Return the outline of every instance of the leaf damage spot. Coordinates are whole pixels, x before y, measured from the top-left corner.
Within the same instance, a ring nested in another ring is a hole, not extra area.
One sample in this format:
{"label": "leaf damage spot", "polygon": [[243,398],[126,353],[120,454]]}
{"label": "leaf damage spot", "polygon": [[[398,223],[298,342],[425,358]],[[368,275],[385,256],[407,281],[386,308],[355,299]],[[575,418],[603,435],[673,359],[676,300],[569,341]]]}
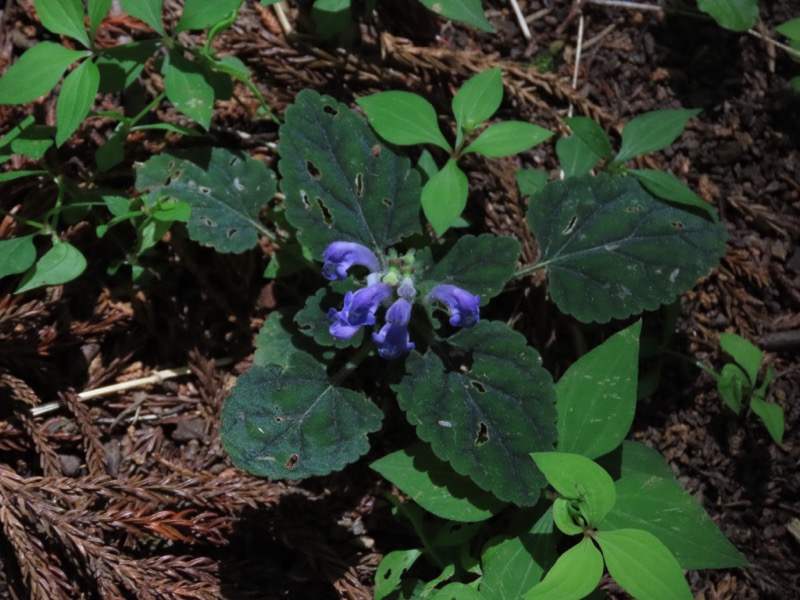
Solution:
{"label": "leaf damage spot", "polygon": [[217,227],[217,225],[213,220],[208,217],[204,215],[199,217],[199,220],[204,224],[209,227]]}
{"label": "leaf damage spot", "polygon": [[337,116],[339,114],[337,109],[327,104],[323,106],[323,111],[328,114],[333,116]]}
{"label": "leaf damage spot", "polygon": [[317,197],[316,199],[322,213],[323,219],[326,225],[331,226],[333,225],[334,221],[333,215],[332,215],[330,210],[325,204],[321,198]]}
{"label": "leaf damage spot", "polygon": [[571,234],[574,230],[577,224],[578,220],[578,216],[573,216],[570,220],[567,225],[562,232],[563,235],[567,235]]}
{"label": "leaf damage spot", "polygon": [[474,444],[479,447],[487,443],[490,439],[488,427],[484,422],[479,422],[479,430],[476,438]]}
{"label": "leaf damage spot", "polygon": [[378,144],[374,144],[376,145],[372,146],[371,150],[373,157],[377,158],[380,157],[381,153],[381,146]]}
{"label": "leaf damage spot", "polygon": [[676,229],[682,229],[685,227],[684,226],[683,222],[679,221],[673,221],[671,224],[672,227]]}
{"label": "leaf damage spot", "polygon": [[637,204],[637,205],[630,206],[626,208],[626,212],[631,213],[637,213],[641,211],[643,207],[642,206]]}
{"label": "leaf damage spot", "polygon": [[304,207],[307,212],[311,212],[313,208],[308,195],[305,191],[306,190],[300,190],[301,199],[303,203]]}
{"label": "leaf damage spot", "polygon": [[669,282],[674,283],[675,282],[680,272],[680,268],[676,268],[670,273],[669,278]]}
{"label": "leaf damage spot", "polygon": [[355,195],[359,198],[361,198],[363,193],[364,188],[363,183],[363,174],[357,173],[355,177]]}
{"label": "leaf damage spot", "polygon": [[439,420],[438,423],[439,426],[447,428],[452,428],[452,422],[443,420]]}
{"label": "leaf damage spot", "polygon": [[484,393],[486,392],[485,388],[480,382],[475,380],[471,380],[470,382],[473,388],[474,388],[480,393]]}
{"label": "leaf damage spot", "polygon": [[295,467],[299,460],[299,456],[295,453],[292,453],[284,466],[287,469],[291,470]]}
{"label": "leaf damage spot", "polygon": [[202,186],[198,188],[199,190],[202,194],[207,195],[211,193],[211,189],[207,187],[203,186]]}
{"label": "leaf damage spot", "polygon": [[238,229],[236,228],[230,228],[226,233],[227,238],[229,239],[233,237],[238,231]]}
{"label": "leaf damage spot", "polygon": [[384,198],[382,201],[383,204],[389,208],[390,208],[393,206],[393,202],[392,200],[388,198]]}
{"label": "leaf damage spot", "polygon": [[235,177],[233,181],[233,185],[236,190],[240,192],[244,191],[245,187],[241,182],[238,177]]}
{"label": "leaf damage spot", "polygon": [[306,163],[306,170],[313,180],[318,181],[322,178],[321,173],[317,167],[311,161],[307,160]]}

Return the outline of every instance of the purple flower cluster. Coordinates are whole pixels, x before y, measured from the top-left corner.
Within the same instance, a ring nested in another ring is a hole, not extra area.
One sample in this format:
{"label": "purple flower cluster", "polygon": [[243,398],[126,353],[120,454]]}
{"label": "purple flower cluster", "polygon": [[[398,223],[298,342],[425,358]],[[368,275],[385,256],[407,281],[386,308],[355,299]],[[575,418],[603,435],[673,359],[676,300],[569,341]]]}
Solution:
{"label": "purple flower cluster", "polygon": [[[347,340],[353,337],[362,326],[376,324],[376,312],[380,306],[391,302],[385,314],[385,322],[378,331],[372,334],[372,340],[377,344],[379,355],[386,359],[400,358],[416,346],[409,338],[408,327],[413,303],[417,295],[413,280],[414,256],[410,253],[401,258],[392,253],[387,260],[388,268],[382,271],[380,259],[369,249],[362,245],[351,242],[333,242],[323,253],[323,275],[330,280],[345,279],[349,270],[354,264],[368,268],[367,286],[354,292],[347,292],[342,310],[331,308],[327,316],[331,323],[329,331],[336,340]],[[472,327],[479,322],[479,297],[453,285],[443,284],[434,287],[426,298],[426,302],[437,301],[447,306],[451,315],[450,323],[455,326]]]}

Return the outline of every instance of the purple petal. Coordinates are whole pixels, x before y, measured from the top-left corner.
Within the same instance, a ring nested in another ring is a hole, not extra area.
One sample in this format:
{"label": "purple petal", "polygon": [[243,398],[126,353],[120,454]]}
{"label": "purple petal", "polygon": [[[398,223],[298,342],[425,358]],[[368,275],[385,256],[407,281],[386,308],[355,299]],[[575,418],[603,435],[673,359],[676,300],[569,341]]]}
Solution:
{"label": "purple petal", "polygon": [[391,324],[402,325],[407,325],[410,319],[412,304],[402,297],[393,303],[391,307],[387,310],[386,317],[386,321]]}
{"label": "purple petal", "polygon": [[415,344],[409,341],[409,334],[406,325],[387,323],[381,328],[380,332],[372,334],[372,339],[378,346],[378,352],[381,357],[388,360],[396,359],[406,354],[415,347]]}
{"label": "purple petal", "polygon": [[472,327],[478,323],[480,319],[479,310],[480,296],[473,295],[462,289],[452,285],[440,284],[435,287],[428,295],[428,299],[436,300],[446,305],[450,311],[451,317],[449,321],[454,326]]}
{"label": "purple petal", "polygon": [[352,242],[333,242],[326,249],[323,254],[324,263],[322,273],[328,280],[344,279],[348,275],[347,270],[354,265],[365,266],[372,273],[380,271],[380,264],[376,255],[368,248],[360,244]]}
{"label": "purple petal", "polygon": [[387,284],[380,282],[370,286],[360,289],[354,293],[348,292],[345,297],[343,312],[348,323],[353,326],[372,325],[375,321],[375,313],[380,304],[390,296],[392,292],[392,288]]}
{"label": "purple petal", "polygon": [[329,329],[329,331],[333,338],[339,341],[345,341],[350,339],[357,333],[361,326],[351,326],[344,317],[343,313],[331,307],[327,315],[332,324]]}

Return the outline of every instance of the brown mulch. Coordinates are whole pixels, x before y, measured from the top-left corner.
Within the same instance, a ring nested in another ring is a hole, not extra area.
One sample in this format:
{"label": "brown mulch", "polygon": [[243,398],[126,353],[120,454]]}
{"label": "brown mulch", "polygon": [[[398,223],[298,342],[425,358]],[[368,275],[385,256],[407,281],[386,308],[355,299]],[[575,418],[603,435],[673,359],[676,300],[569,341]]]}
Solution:
{"label": "brown mulch", "polygon": [[[65,234],[90,257],[88,272],[69,285],[13,296],[14,280],[0,282],[0,598],[370,598],[375,568],[386,551],[415,544],[384,498],[391,489],[366,467],[369,460],[401,446],[408,432],[398,411],[389,417],[369,456],[337,475],[300,483],[260,481],[230,466],[218,438],[220,410],[228,389],[249,363],[253,336],[272,309],[301,303],[305,282],[267,282],[261,277],[270,247],[235,257],[200,248],[175,230],[146,261],[152,282],[140,287],[104,272],[115,250],[96,240],[91,223],[76,223]],[[247,2],[235,27],[220,38],[219,47],[247,62],[270,107],[280,116],[301,89],[311,87],[345,102],[380,89],[408,89],[424,94],[445,115],[453,93],[471,74],[501,64],[507,95],[499,116],[530,120],[560,132],[569,105],[614,131],[634,115],[661,108],[696,107],[704,110],[670,149],[645,160],[681,177],[718,210],[729,229],[728,253],[718,268],[680,299],[681,317],[672,348],[718,369],[724,364],[716,339],[720,331],[734,331],[761,345],[777,373],[771,397],[787,411],[784,443],[775,445],[755,416],[734,416],[722,404],[711,378],[683,362],[667,362],[659,390],[640,402],[632,436],[658,449],[732,542],[752,563],[749,568],[688,573],[695,598],[800,599],[799,540],[788,531],[791,521],[799,519],[800,321],[800,100],[786,91],[786,82],[800,66],[753,36],[730,34],[701,19],[586,5],[585,44],[576,91],[571,86],[578,23],[567,4],[520,0],[525,15],[540,13],[526,42],[507,2],[484,2],[498,35],[485,35],[439,19],[411,0],[384,7],[377,26],[365,24],[349,50],[315,45],[300,14],[288,14],[301,33],[286,36],[272,9]],[[518,236],[530,261],[537,249],[523,222],[524,206],[512,173],[517,167],[537,166],[557,175],[552,142],[514,159],[468,161],[473,215],[490,231]],[[556,372],[611,330],[581,329],[546,302],[538,279],[516,324]],[[258,105],[246,89],[238,89],[236,99],[218,105],[219,140],[236,142],[274,168],[277,127],[269,120],[252,118]],[[28,0],[8,3],[0,19],[0,71],[44,33]],[[93,152],[111,124],[89,122],[57,154],[64,172],[81,180],[91,169]],[[0,185],[0,207],[36,216],[51,206],[53,190],[46,182],[18,181]],[[192,373],[81,403],[75,393],[187,364]],[[25,107],[0,106],[0,134],[29,112],[52,123],[55,103],[52,96]],[[107,20],[99,35],[109,43],[149,35],[132,20],[121,17]],[[792,16],[792,1],[782,0],[760,9],[767,32]],[[164,140],[154,135],[129,140],[128,155],[142,161],[162,148]],[[0,240],[15,235],[14,221],[0,219]],[[34,417],[31,408],[58,401],[59,409]],[[120,98],[108,95],[99,102],[107,109],[119,105]],[[534,68],[553,54],[553,71]],[[131,173],[121,173],[118,185],[131,187]],[[179,119],[165,104],[158,118]],[[220,357],[233,357],[233,365],[215,365]]]}

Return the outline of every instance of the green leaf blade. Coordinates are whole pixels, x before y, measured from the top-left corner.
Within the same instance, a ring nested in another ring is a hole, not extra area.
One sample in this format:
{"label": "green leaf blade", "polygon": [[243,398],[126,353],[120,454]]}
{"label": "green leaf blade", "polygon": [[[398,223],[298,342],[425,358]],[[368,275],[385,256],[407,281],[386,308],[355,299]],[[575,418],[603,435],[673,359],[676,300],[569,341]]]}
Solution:
{"label": "green leaf blade", "polygon": [[465,208],[468,196],[468,181],[466,176],[453,159],[449,159],[443,168],[432,176],[423,187],[421,194],[421,203],[424,213],[437,235],[443,235],[461,214]]}
{"label": "green leaf blade", "polygon": [[758,17],[758,0],[698,0],[697,4],[699,9],[703,12],[709,15],[722,27],[732,31],[743,32],[753,27]]}
{"label": "green leaf blade", "polygon": [[170,53],[163,66],[164,84],[164,90],[168,98],[178,110],[199,123],[203,128],[208,129],[213,115],[215,94],[212,76],[205,67],[198,61],[190,61],[177,50]]}
{"label": "green leaf blade", "polygon": [[641,155],[661,150],[673,143],[682,132],[689,120],[699,114],[700,109],[665,109],[646,113],[633,118],[623,127],[621,148],[614,161],[620,163]]}
{"label": "green leaf blade", "polygon": [[149,25],[158,33],[163,36],[167,36],[161,19],[163,0],[120,0],[120,4],[125,12]]}
{"label": "green leaf blade", "polygon": [[364,111],[370,124],[381,137],[391,143],[399,145],[409,145],[431,143],[449,151],[451,147],[440,130],[435,109],[427,100],[413,93],[402,91],[386,91],[359,98],[355,101]]}
{"label": "green leaf blade", "polygon": [[485,16],[481,0],[419,0],[423,5],[430,10],[447,18],[465,23],[487,33],[494,33],[495,31],[491,24]]}
{"label": "green leaf blade", "polygon": [[556,153],[565,177],[567,178],[585,175],[593,169],[598,164],[599,156],[579,137],[573,134],[572,136],[559,138],[556,143]]}
{"label": "green leaf blade", "polygon": [[77,68],[67,75],[64,81],[57,101],[56,112],[57,123],[56,140],[56,145],[60,146],[69,138],[88,114],[98,90],[100,78],[100,73],[98,68],[92,60],[84,60]]}
{"label": "green leaf blade", "polygon": [[464,154],[472,152],[488,157],[495,158],[512,155],[527,150],[536,145],[543,142],[553,136],[552,132],[540,126],[530,123],[519,121],[506,121],[490,125],[464,150]]}
{"label": "green leaf blade", "polygon": [[181,16],[175,29],[176,33],[191,30],[197,30],[206,29],[222,21],[234,10],[238,10],[243,0],[218,0],[214,2],[209,2],[206,0],[186,0]]}
{"label": "green leaf blade", "polygon": [[581,140],[598,156],[606,159],[610,157],[612,149],[610,141],[607,135],[601,126],[595,121],[587,117],[578,116],[576,117],[569,117],[564,119],[565,123],[569,126],[575,136]]}
{"label": "green leaf blade", "polygon": [[88,0],[87,5],[87,10],[89,18],[90,30],[90,37],[94,37],[95,33],[105,17],[109,10],[112,0]]}
{"label": "green leaf blade", "polygon": [[718,215],[712,206],[699,197],[676,177],[668,172],[646,169],[629,169],[628,173],[632,174],[645,188],[658,197],[689,207],[699,209],[706,213],[714,220],[718,220]]}
{"label": "green leaf blade", "polygon": [[43,26],[53,33],[66,35],[78,41],[85,47],[90,47],[90,42],[84,26],[84,9],[81,0],[34,0],[34,5]]}
{"label": "green leaf blade", "polygon": [[495,67],[471,77],[456,93],[452,102],[452,109],[458,126],[466,131],[470,131],[483,122],[489,119],[497,110],[501,104],[503,95],[502,74],[500,67]]}
{"label": "green leaf blade", "polygon": [[61,78],[65,70],[74,62],[89,55],[87,51],[70,50],[59,44],[53,42],[45,41],[37,44],[25,51],[16,63],[12,65],[0,79],[0,104],[24,104],[35,100],[51,91]]}
{"label": "green leaf blade", "polygon": [[762,361],[762,352],[757,346],[745,338],[733,333],[724,332],[719,335],[719,340],[721,348],[736,361],[736,362],[744,371],[749,379],[750,387],[755,387]]}
{"label": "green leaf blade", "polygon": [[80,276],[86,268],[87,262],[83,254],[76,248],[67,242],[59,241],[50,248],[25,275],[15,293],[19,294],[39,287],[60,285],[73,280]]}
{"label": "green leaf blade", "polygon": [[543,580],[523,596],[523,600],[581,600],[595,590],[603,573],[603,557],[590,538],[585,537],[577,544],[562,554],[545,576]]}
{"label": "green leaf blade", "polygon": [[778,445],[782,443],[785,430],[785,417],[783,409],[780,405],[772,402],[768,402],[755,395],[751,398],[750,405],[751,409],[763,422],[774,442]]}
{"label": "green leaf blade", "polygon": [[32,266],[36,260],[36,249],[33,242],[35,234],[5,240],[0,240],[0,278],[24,272]]}

